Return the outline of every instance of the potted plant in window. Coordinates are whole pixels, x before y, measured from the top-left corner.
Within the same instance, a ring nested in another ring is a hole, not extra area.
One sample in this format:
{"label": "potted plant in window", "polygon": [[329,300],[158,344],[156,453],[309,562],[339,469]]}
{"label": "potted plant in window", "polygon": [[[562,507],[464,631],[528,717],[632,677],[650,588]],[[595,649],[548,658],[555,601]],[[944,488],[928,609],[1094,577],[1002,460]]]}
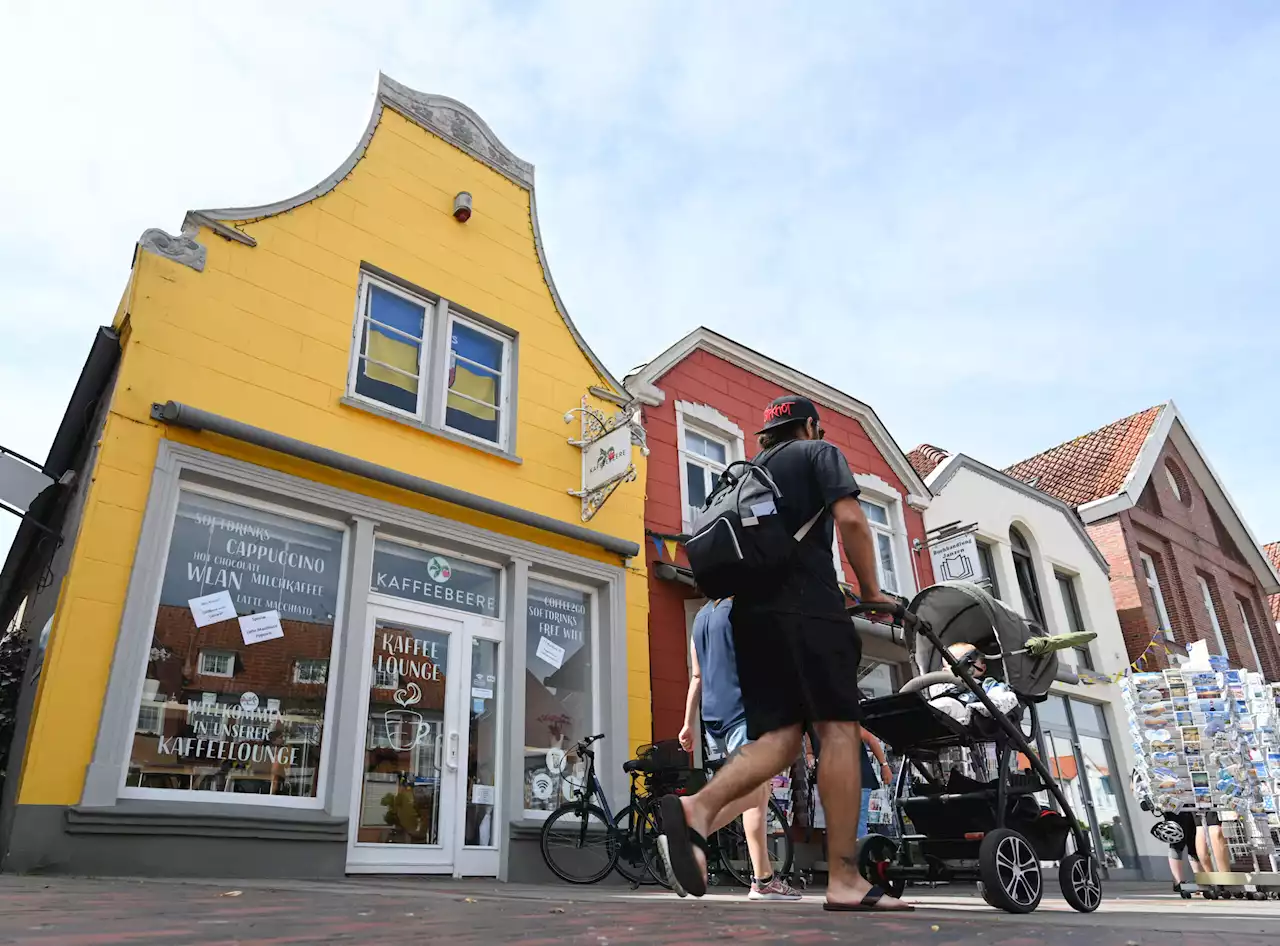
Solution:
{"label": "potted plant in window", "polygon": [[144,681],[143,696],[143,701],[155,701],[159,690],[161,665],[173,657],[173,653],[162,646],[152,646],[150,650],[147,668],[147,676]]}

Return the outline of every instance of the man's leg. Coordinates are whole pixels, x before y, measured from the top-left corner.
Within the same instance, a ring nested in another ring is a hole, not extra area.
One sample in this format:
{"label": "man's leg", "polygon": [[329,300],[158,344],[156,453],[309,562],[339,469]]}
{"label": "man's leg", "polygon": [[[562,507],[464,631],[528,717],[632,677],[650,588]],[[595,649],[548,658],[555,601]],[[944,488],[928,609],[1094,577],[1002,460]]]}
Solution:
{"label": "man's leg", "polygon": [[1217,865],[1217,869],[1223,871],[1231,871],[1232,865],[1224,833],[1220,823],[1208,826],[1208,836],[1209,844],[1212,850],[1214,861]]}
{"label": "man's leg", "polygon": [[1198,824],[1195,835],[1195,849],[1197,854],[1197,858],[1207,871],[1215,871],[1214,862],[1209,849],[1208,835],[1206,827]]}
{"label": "man's leg", "polygon": [[[855,857],[861,793],[861,758],[862,747],[860,725],[852,722],[826,722],[815,724],[822,745],[818,787],[826,819],[829,877],[826,902],[833,904],[858,904],[872,886],[858,872]],[[885,908],[895,906],[898,901],[886,895],[881,901]]]}
{"label": "man's leg", "polygon": [[[796,725],[767,733],[739,750],[700,792],[680,799],[688,826],[705,837],[711,834],[726,808],[733,816],[719,822],[721,827],[747,807],[763,784],[788,765],[800,750],[800,726]],[[695,847],[693,855],[704,871],[706,866],[704,853]],[[730,806],[738,802],[745,802],[736,812]]]}
{"label": "man's leg", "polygon": [[1170,850],[1168,857],[1168,861],[1175,886],[1184,882],[1183,862],[1181,856]]}

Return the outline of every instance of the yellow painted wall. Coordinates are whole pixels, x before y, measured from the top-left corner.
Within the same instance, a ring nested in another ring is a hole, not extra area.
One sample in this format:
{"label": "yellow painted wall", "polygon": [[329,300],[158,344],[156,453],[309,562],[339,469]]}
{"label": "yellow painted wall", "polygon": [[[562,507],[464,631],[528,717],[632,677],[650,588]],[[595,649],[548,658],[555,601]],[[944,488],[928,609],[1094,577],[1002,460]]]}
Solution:
{"label": "yellow painted wall", "polygon": [[[570,522],[580,522],[580,502],[565,491],[580,487],[580,452],[565,441],[579,430],[562,419],[592,385],[607,386],[578,347],[555,307],[535,250],[528,191],[387,107],[365,155],[333,191],[289,212],[238,226],[258,242],[253,248],[201,229],[196,238],[208,249],[203,273],[148,252],[138,252],[116,326],[126,329],[124,354],[70,569],[63,585],[44,669],[18,800],[29,805],[77,803],[90,759],[159,441],[167,437],[285,472],[446,516],[603,561],[618,561],[603,550],[211,435],[168,429],[148,417],[152,402],[176,401]],[[519,332],[517,464],[338,403],[345,393],[360,262],[381,268]],[[632,746],[649,741],[651,731],[646,588],[642,554],[626,579],[629,724]],[[639,481],[621,486],[589,526],[643,544],[644,460],[635,452]],[[451,217],[454,194],[471,191],[476,212],[465,225]]]}

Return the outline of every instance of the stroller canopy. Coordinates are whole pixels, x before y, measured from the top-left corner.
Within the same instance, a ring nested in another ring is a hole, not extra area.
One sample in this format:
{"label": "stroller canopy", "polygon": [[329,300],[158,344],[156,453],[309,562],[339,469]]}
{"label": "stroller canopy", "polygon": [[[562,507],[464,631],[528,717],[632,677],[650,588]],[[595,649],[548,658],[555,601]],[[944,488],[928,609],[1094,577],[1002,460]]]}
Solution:
{"label": "stroller canopy", "polygon": [[[1003,681],[1022,697],[1044,697],[1059,670],[1057,657],[1053,650],[1038,657],[1026,651],[1027,641],[1044,633],[978,586],[963,582],[944,582],[926,588],[915,597],[909,608],[918,618],[928,623],[945,648],[958,643],[972,644],[987,657],[987,674]],[[917,634],[915,646],[915,657],[920,673],[928,673],[943,669],[945,664],[936,646],[924,634]]]}

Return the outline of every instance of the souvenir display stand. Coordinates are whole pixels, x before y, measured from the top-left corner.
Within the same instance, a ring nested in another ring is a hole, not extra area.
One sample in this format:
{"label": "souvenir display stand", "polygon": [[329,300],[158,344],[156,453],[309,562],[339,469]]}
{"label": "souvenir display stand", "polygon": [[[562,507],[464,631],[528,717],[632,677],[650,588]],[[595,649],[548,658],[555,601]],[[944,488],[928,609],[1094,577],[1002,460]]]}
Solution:
{"label": "souvenir display stand", "polygon": [[1266,683],[1259,673],[1230,668],[1222,657],[1211,656],[1205,669],[1180,668],[1128,674],[1119,682],[1128,714],[1136,760],[1135,783],[1159,812],[1193,812],[1199,825],[1220,822],[1231,863],[1201,866],[1217,868],[1196,874],[1194,884],[1181,885],[1184,898],[1198,891],[1207,898],[1280,899],[1280,857],[1276,854],[1280,831],[1280,686]]}

